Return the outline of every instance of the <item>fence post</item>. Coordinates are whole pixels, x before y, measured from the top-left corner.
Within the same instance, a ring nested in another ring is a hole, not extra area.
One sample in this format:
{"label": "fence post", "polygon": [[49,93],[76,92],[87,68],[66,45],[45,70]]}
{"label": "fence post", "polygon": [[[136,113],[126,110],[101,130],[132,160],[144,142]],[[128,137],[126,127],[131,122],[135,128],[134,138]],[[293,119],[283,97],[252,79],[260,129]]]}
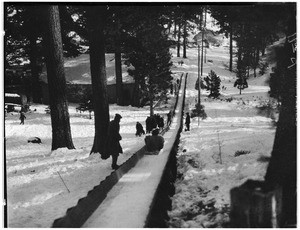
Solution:
{"label": "fence post", "polygon": [[282,191],[280,187],[277,187],[273,189],[269,189],[263,181],[248,180],[243,184],[239,187],[236,187],[230,190],[231,201],[230,224],[231,227],[235,227],[242,228],[240,227],[255,228],[260,227],[269,228],[273,228],[280,227],[281,223],[280,224],[282,205]]}

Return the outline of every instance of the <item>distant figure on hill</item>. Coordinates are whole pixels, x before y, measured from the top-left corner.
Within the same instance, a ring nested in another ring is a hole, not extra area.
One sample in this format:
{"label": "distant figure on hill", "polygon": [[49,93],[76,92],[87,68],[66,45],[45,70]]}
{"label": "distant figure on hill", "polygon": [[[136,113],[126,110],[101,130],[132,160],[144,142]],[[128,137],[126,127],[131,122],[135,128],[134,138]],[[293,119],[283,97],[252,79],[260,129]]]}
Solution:
{"label": "distant figure on hill", "polygon": [[138,136],[145,135],[145,132],[141,123],[137,122],[136,125],[136,134],[134,135]]}
{"label": "distant figure on hill", "polygon": [[146,136],[145,139],[146,149],[147,153],[153,155],[157,155],[162,148],[163,148],[164,144],[164,138],[162,136],[158,135],[159,133],[159,129],[154,129],[152,132],[152,136]]}
{"label": "distant figure on hill", "polygon": [[110,121],[108,129],[108,131],[105,149],[105,153],[102,157],[103,159],[107,159],[111,154],[112,158],[112,169],[116,169],[115,170],[119,168],[119,165],[117,165],[117,161],[119,154],[119,153],[123,153],[122,147],[121,146],[119,142],[122,138],[119,132],[120,130],[120,124],[119,124],[122,117],[120,114],[116,114],[114,120]]}
{"label": "distant figure on hill", "polygon": [[155,120],[156,125],[157,126],[153,127],[153,129],[159,127],[159,129],[162,124],[161,123],[161,118],[160,120],[161,116],[158,114],[154,114],[153,116]]}
{"label": "distant figure on hill", "polygon": [[151,126],[151,120],[149,116],[146,118],[145,124],[146,122],[146,133],[150,133],[151,129],[150,130]]}
{"label": "distant figure on hill", "polygon": [[164,126],[164,118],[160,116],[158,118],[158,127],[162,130]]}
{"label": "distant figure on hill", "polygon": [[167,125],[168,127],[171,123],[171,119],[172,113],[170,110],[169,113],[167,115]]}
{"label": "distant figure on hill", "polygon": [[186,131],[190,131],[190,117],[189,113],[186,113],[186,119],[185,123],[186,127]]}
{"label": "distant figure on hill", "polygon": [[21,122],[19,123],[22,124],[24,125],[24,119],[25,121],[26,117],[23,111],[21,111],[20,114],[20,118],[19,118]]}

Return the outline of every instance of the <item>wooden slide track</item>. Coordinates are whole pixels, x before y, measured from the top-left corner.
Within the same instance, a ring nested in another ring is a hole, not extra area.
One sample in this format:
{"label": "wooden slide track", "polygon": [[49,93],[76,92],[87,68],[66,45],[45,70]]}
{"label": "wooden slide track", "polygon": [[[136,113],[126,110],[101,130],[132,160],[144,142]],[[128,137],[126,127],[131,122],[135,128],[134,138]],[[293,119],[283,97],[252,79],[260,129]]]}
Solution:
{"label": "wooden slide track", "polygon": [[164,137],[165,141],[164,147],[158,155],[145,155],[145,146],[132,155],[129,159],[107,177],[90,191],[88,193],[86,197],[79,199],[77,205],[68,209],[63,217],[55,220],[52,227],[75,228],[83,227],[92,228],[120,228],[164,227],[164,221],[167,217],[167,210],[171,205],[169,197],[174,189],[173,183],[176,177],[176,159],[177,147],[182,127],[183,111],[184,107],[187,73],[181,75],[179,92],[177,96],[171,125],[165,128],[162,133]]}

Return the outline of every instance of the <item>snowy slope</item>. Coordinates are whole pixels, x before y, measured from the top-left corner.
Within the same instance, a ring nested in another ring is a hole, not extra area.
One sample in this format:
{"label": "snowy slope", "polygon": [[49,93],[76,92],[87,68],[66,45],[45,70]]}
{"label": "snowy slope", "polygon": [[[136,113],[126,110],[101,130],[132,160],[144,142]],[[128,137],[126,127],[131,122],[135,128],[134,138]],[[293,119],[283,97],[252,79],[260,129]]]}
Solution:
{"label": "snowy slope", "polygon": [[[228,217],[229,189],[242,183],[248,178],[262,178],[267,165],[267,158],[270,154],[275,131],[271,118],[258,115],[256,106],[269,100],[267,92],[269,87],[260,83],[265,76],[249,81],[249,87],[239,95],[239,90],[233,87],[235,76],[226,69],[229,59],[227,47],[213,47],[207,50],[207,59],[214,60],[204,64],[204,74],[208,73],[211,69],[221,76],[221,84],[225,86],[227,90],[222,90],[222,100],[211,100],[206,98],[207,92],[202,91],[202,99],[208,118],[198,124],[197,117],[192,120],[191,131],[182,133],[178,156],[180,177],[176,183],[176,193],[173,199],[173,209],[170,213],[170,227],[186,227],[217,226]],[[76,113],[74,104],[69,106],[71,129],[75,150],[61,149],[51,152],[51,126],[50,115],[46,114],[44,110],[47,106],[35,104],[30,109],[37,110],[26,114],[25,125],[19,125],[18,113],[9,113],[5,119],[7,195],[8,195],[8,227],[50,227],[55,219],[63,216],[68,208],[76,205],[77,201],[102,180],[111,173],[111,159],[102,160],[98,154],[89,155],[93,143],[94,131],[94,120],[88,119],[88,113]],[[140,121],[145,128],[145,120],[149,113],[149,108],[122,107],[110,104],[110,114],[112,119],[115,113],[119,113],[124,117],[121,121],[121,134],[123,138],[121,142],[124,152],[120,157],[118,163],[122,163],[144,144],[144,137],[135,137],[135,122]],[[198,93],[194,88],[197,75],[197,49],[189,49],[187,57],[181,67],[177,62],[183,58],[177,58],[175,50],[173,52],[174,73],[189,72],[186,109],[192,110]],[[214,207],[214,216],[205,210],[199,211],[199,201],[209,201]],[[27,143],[27,138],[38,135],[42,140],[42,145]],[[238,157],[233,157],[236,150],[248,150],[249,154]],[[155,111],[165,116],[172,103]],[[219,152],[218,135],[221,144],[222,164],[219,163],[217,157]],[[230,104],[223,99],[232,97]]]}
{"label": "snowy slope", "polygon": [[[112,172],[111,165],[111,159],[106,160],[102,160],[99,154],[89,155],[93,143],[94,133],[94,119],[89,119],[88,113],[77,113],[75,109],[75,104],[69,106],[70,119],[73,142],[76,148],[75,150],[69,150],[65,148],[60,149],[51,152],[51,126],[50,115],[45,113],[46,106],[36,104],[31,106],[32,110],[37,110],[26,114],[25,125],[19,125],[19,117],[18,113],[9,113],[5,119],[6,145],[7,182],[8,208],[8,227],[50,227],[55,219],[64,216],[67,209],[77,204],[78,199],[85,197],[88,191],[90,190]],[[121,164],[131,157],[134,152],[141,148],[144,144],[144,137],[135,137],[135,125],[138,120],[145,127],[145,120],[149,113],[149,107],[142,108],[122,107],[114,105],[110,105],[110,115],[112,120],[115,113],[120,113],[123,117],[120,124],[121,127],[120,132],[123,138],[121,142],[124,153],[119,156],[118,163]],[[166,113],[175,101],[171,98],[167,107],[158,108],[154,111],[160,114],[166,118]],[[42,139],[42,144],[37,144],[27,143],[27,138],[37,136]]]}
{"label": "snowy slope", "polygon": [[[178,171],[178,178],[175,185],[176,192],[172,199],[172,209],[169,213],[170,218],[169,226],[180,228],[217,227],[226,227],[229,221],[230,189],[240,185],[249,179],[263,180],[274,141],[275,129],[271,118],[259,115],[257,107],[272,100],[268,95],[269,87],[265,84],[268,74],[248,80],[249,87],[239,95],[239,90],[233,87],[235,76],[224,68],[229,62],[228,49],[223,47],[207,49],[207,59],[212,59],[213,63],[206,62],[203,71],[205,76],[210,70],[214,70],[221,78],[221,85],[227,88],[221,90],[220,101],[206,98],[207,92],[202,92],[202,103],[205,107],[208,119],[198,121],[198,117],[191,120],[191,131],[182,133],[179,146],[178,159],[179,164]],[[183,67],[178,65],[176,69],[184,69],[189,72],[188,85],[189,90],[186,97],[186,112],[190,112],[194,107],[198,92],[194,89],[197,76],[197,66],[196,51],[189,50],[189,60],[184,59]],[[236,151],[243,151],[249,154],[235,156]],[[232,98],[232,102],[226,102],[225,98]]]}

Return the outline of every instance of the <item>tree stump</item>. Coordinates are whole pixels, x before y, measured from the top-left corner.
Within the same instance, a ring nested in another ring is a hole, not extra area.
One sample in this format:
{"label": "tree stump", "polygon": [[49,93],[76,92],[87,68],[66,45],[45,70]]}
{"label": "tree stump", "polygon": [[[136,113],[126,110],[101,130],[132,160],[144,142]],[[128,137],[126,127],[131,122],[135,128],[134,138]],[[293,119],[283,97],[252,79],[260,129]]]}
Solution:
{"label": "tree stump", "polygon": [[253,228],[261,227],[268,228],[275,228],[280,226],[280,222],[282,206],[282,192],[281,188],[277,187],[273,189],[269,189],[263,181],[249,180],[239,187],[233,188],[230,192],[231,198],[231,202],[230,223],[231,227],[235,227],[242,228],[240,227]]}

